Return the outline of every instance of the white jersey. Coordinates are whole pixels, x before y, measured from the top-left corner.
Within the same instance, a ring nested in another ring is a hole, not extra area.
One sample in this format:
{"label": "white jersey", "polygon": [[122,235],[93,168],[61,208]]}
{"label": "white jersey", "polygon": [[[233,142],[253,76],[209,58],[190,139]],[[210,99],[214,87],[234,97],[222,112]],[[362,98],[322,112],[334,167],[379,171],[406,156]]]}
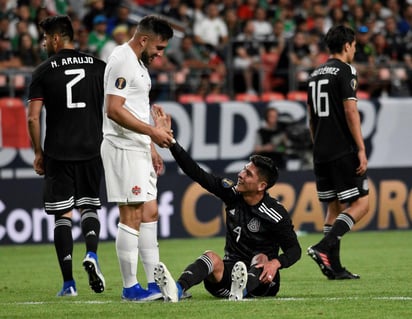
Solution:
{"label": "white jersey", "polygon": [[[125,108],[140,120],[146,123],[150,123],[150,107],[149,94],[151,87],[151,80],[147,69],[141,61],[137,59],[136,55],[127,42],[115,48],[109,58],[106,67],[104,77],[104,85],[105,95],[110,94],[120,96],[126,99],[124,105]],[[106,107],[106,101],[105,99],[104,108],[103,129],[104,139],[108,140],[114,146],[122,149],[139,150],[150,152],[150,148],[151,138],[147,135],[136,133],[121,126],[107,117]]]}

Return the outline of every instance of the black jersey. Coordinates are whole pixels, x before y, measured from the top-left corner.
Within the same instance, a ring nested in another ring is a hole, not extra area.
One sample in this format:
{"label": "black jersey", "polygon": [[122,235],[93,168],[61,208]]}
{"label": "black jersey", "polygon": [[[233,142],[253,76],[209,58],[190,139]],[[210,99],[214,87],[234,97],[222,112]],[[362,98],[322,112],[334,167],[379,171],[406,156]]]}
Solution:
{"label": "black jersey", "polygon": [[318,163],[331,161],[356,151],[357,147],[347,124],[343,104],[344,100],[351,99],[356,99],[357,81],[357,76],[356,69],[352,66],[337,59],[329,59],[326,63],[320,66],[311,73],[308,83],[308,103],[310,107],[310,113],[312,121],[314,142],[313,150],[314,162]]}
{"label": "black jersey", "polygon": [[34,70],[29,92],[29,100],[42,100],[46,110],[46,136],[44,146],[44,153],[50,157],[60,160],[85,160],[98,156],[100,152],[100,146],[102,139],[102,110],[104,93],[103,88],[103,78],[105,66],[104,62],[92,56],[71,49],[63,49],[42,63]]}
{"label": "black jersey", "polygon": [[[226,205],[226,228],[225,260],[242,261],[249,265],[254,256],[259,253],[263,253],[267,255],[269,259],[277,258],[280,262],[283,269],[292,265],[301,257],[301,248],[294,231],[292,222],[289,215],[284,207],[275,199],[266,194],[260,203],[254,206],[248,205],[244,200],[241,194],[237,192],[232,181],[225,178],[218,177],[206,172],[197,165],[179,144],[175,143],[170,149],[174,157],[179,165],[187,175],[207,190],[223,200]],[[279,255],[280,247],[284,253]]]}

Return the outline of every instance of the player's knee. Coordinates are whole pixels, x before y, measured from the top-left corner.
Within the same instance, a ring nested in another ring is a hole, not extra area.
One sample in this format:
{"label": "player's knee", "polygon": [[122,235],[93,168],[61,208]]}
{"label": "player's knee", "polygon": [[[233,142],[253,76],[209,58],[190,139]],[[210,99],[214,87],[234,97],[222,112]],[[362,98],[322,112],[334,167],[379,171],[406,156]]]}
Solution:
{"label": "player's knee", "polygon": [[224,266],[223,262],[220,256],[214,252],[210,250],[208,250],[204,252],[203,255],[206,255],[212,262],[214,271],[215,270],[223,270]]}

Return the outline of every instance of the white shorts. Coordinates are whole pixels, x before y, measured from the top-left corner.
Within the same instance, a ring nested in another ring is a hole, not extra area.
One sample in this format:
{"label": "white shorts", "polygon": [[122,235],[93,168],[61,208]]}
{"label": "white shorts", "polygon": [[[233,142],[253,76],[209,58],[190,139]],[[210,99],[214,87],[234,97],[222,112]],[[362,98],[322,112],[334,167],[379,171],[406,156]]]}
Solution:
{"label": "white shorts", "polygon": [[108,202],[115,202],[121,204],[145,202],[156,199],[157,195],[157,186],[156,188],[157,177],[154,170],[150,152],[145,152],[116,148],[110,142],[103,140],[101,147],[101,153],[103,162]]}

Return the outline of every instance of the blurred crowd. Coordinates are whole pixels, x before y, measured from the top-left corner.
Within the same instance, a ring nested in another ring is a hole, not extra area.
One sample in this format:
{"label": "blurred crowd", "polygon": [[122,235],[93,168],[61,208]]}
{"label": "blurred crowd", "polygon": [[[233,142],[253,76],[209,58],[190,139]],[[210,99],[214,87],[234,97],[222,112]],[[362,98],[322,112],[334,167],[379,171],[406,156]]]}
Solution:
{"label": "blurred crowd", "polygon": [[[412,23],[412,1],[342,0],[221,0],[217,1],[195,0],[37,0],[0,0],[0,88],[12,80],[9,74],[15,74],[17,70],[29,71],[46,57],[41,45],[42,33],[37,23],[48,15],[67,14],[71,17],[75,31],[75,42],[78,49],[106,60],[114,47],[127,41],[134,31],[134,27],[141,17],[147,14],[161,14],[169,19],[175,30],[175,35],[164,55],[151,66],[155,97],[176,99],[182,94],[195,94],[203,97],[211,93],[231,96],[240,93],[261,95],[273,91],[284,94],[296,90],[306,90],[306,81],[311,70],[327,59],[328,54],[321,40],[329,28],[336,24],[347,24],[357,32],[357,50],[354,63],[358,70],[360,89],[372,97],[387,95],[394,96],[409,96],[412,91]],[[24,89],[24,78],[20,84]]]}

